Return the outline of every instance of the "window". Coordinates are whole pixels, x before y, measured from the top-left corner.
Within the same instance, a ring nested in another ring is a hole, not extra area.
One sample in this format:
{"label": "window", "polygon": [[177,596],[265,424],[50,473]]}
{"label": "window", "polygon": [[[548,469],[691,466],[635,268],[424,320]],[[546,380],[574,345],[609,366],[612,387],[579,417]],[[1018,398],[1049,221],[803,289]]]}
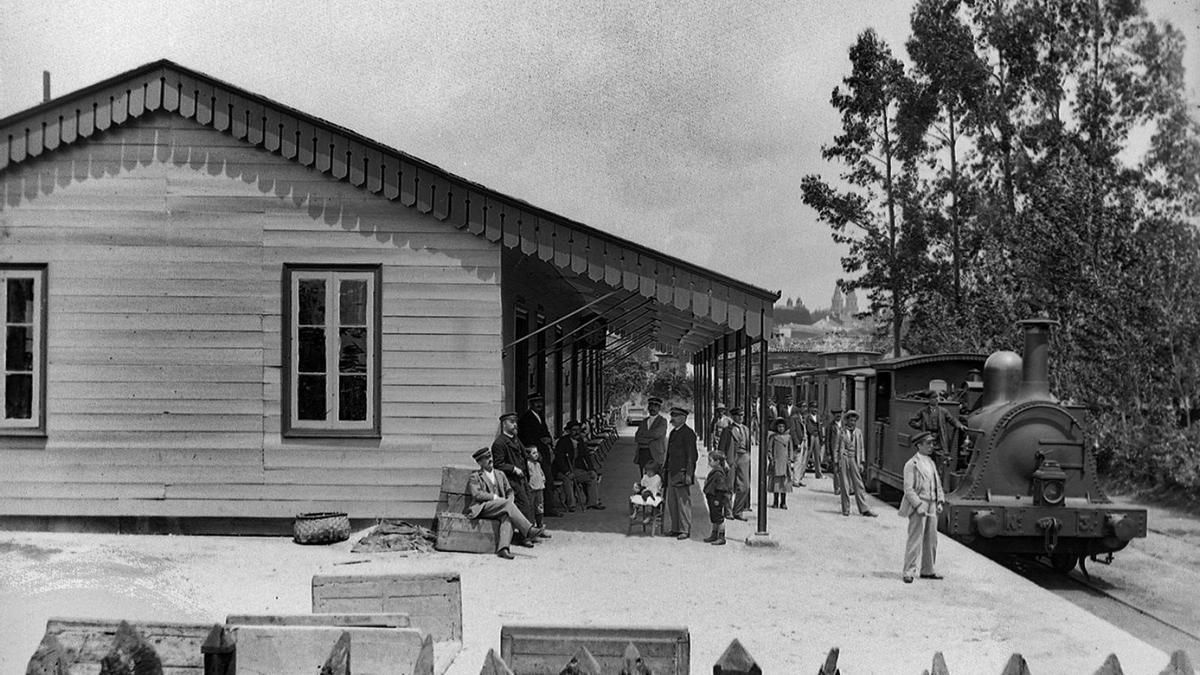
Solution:
{"label": "window", "polygon": [[46,265],[0,264],[0,308],[4,337],[0,347],[0,364],[4,381],[0,387],[0,434],[13,435],[40,435],[45,433],[46,323]]}
{"label": "window", "polygon": [[291,436],[380,436],[380,302],[381,274],[379,266],[330,266],[284,265],[282,429],[283,434]]}

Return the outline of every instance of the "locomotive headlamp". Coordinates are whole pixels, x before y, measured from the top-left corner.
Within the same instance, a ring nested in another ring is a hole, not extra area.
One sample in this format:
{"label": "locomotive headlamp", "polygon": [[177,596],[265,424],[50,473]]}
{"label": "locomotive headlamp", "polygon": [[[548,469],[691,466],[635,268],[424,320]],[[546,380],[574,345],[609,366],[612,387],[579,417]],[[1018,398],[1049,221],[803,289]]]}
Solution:
{"label": "locomotive headlamp", "polygon": [[1067,476],[1057,461],[1052,459],[1047,459],[1040,455],[1041,460],[1039,466],[1033,474],[1033,497],[1035,503],[1053,506],[1058,506],[1064,504],[1065,492],[1065,484]]}

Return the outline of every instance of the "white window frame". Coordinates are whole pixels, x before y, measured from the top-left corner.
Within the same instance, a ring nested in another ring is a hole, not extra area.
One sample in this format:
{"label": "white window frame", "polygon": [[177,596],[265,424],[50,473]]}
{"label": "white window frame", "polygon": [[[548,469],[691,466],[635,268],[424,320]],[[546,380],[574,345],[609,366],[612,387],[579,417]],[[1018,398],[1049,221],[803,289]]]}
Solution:
{"label": "white window frame", "polygon": [[[0,338],[0,435],[41,435],[45,433],[45,399],[47,354],[46,349],[46,289],[47,267],[43,264],[0,264]],[[9,323],[7,314],[8,298],[8,283],[9,279],[32,279],[34,294],[32,325],[33,358],[31,415],[29,419],[10,419],[5,416],[7,408],[6,376],[11,373],[24,373],[28,371],[8,371],[7,366],[7,328],[11,325],[31,325]]]}
{"label": "white window frame", "polygon": [[[346,265],[285,265],[284,272],[286,314],[280,317],[285,327],[283,348],[286,373],[283,395],[283,435],[288,436],[359,436],[378,437],[380,433],[380,380],[379,376],[381,343],[380,306],[380,266]],[[340,310],[340,282],[348,280],[365,281],[367,292],[366,323],[366,415],[364,420],[337,420],[339,405]],[[305,420],[299,418],[299,378],[300,316],[299,291],[301,280],[321,280],[325,282],[325,334],[326,420]]]}

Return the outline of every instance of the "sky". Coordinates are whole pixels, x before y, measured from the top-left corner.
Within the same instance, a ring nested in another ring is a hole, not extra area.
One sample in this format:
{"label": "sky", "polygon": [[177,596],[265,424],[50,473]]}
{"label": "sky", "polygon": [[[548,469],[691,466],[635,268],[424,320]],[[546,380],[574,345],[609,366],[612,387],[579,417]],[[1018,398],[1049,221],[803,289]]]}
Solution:
{"label": "sky", "polygon": [[[612,2],[445,0],[134,1],[0,0],[0,118],[41,102],[43,69],[51,72],[53,94],[61,95],[162,57],[333,122],[506,194],[712,270],[803,301],[811,309],[829,306],[844,250],[801,199],[800,179],[813,172],[833,180],[840,167],[822,161],[819,150],[839,132],[839,116],[829,104],[830,94],[849,70],[847,51],[858,33],[871,26],[901,55],[912,2],[905,0],[692,0],[620,0]],[[1200,1],[1146,0],[1152,17],[1167,19],[1186,34],[1190,99],[1200,104]]]}

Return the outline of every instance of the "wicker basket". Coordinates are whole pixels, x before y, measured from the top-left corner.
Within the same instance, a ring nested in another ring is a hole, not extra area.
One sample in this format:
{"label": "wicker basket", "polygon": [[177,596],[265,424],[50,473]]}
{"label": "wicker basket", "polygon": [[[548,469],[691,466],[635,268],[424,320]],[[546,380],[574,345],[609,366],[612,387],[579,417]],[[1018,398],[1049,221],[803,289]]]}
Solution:
{"label": "wicker basket", "polygon": [[343,541],[349,538],[350,530],[350,523],[346,513],[338,512],[299,513],[295,518],[294,525],[294,542],[301,544],[327,544]]}

